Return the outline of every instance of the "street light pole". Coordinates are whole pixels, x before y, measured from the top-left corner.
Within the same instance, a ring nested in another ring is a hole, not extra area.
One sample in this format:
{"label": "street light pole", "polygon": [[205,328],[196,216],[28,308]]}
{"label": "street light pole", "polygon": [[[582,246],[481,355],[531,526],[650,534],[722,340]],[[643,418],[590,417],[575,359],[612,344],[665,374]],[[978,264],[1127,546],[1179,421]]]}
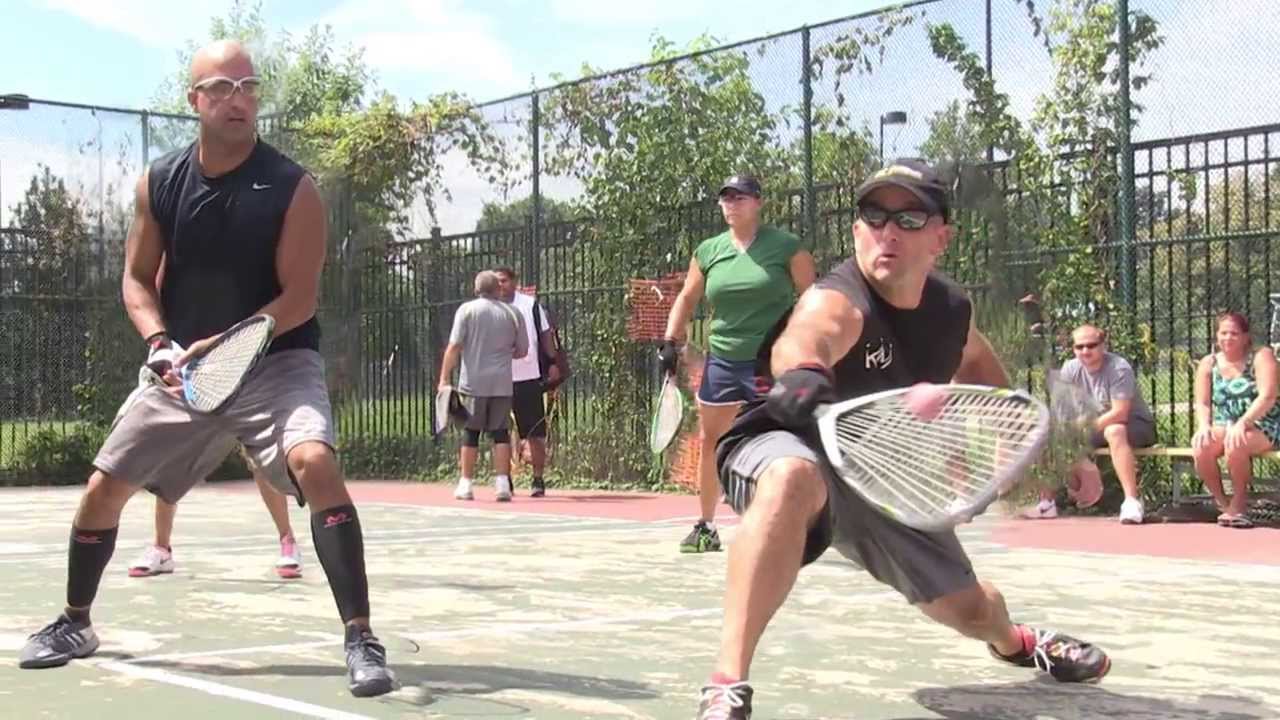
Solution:
{"label": "street light pole", "polygon": [[881,115],[879,119],[879,154],[880,164],[884,166],[884,127],[887,125],[894,125],[905,124],[907,121],[907,114],[903,111],[890,111]]}

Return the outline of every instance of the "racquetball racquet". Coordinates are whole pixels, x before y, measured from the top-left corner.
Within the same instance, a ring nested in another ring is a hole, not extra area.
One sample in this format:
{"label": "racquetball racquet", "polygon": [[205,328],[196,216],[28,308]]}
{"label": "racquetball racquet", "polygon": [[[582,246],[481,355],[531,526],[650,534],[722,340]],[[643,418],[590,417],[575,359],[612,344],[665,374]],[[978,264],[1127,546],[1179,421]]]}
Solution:
{"label": "racquetball racquet", "polygon": [[922,417],[905,402],[911,388],[898,388],[820,407],[815,415],[823,449],[838,476],[873,507],[889,517],[917,529],[932,531],[947,529],[971,520],[1017,483],[1037,459],[1048,438],[1051,417],[1046,405],[1024,391],[974,385],[941,385],[946,400],[932,418]]}

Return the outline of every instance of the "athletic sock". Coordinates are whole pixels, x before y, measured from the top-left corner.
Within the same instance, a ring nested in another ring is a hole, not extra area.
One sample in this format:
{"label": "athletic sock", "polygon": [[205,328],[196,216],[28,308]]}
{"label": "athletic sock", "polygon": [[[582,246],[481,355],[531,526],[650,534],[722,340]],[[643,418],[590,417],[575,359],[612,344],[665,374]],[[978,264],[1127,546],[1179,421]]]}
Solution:
{"label": "athletic sock", "polygon": [[1036,645],[1036,637],[1035,632],[1025,625],[1015,625],[1018,631],[1022,641],[1022,655],[1029,655],[1034,652]]}
{"label": "athletic sock", "polygon": [[112,556],[116,541],[118,527],[101,530],[82,530],[73,526],[69,545],[67,587],[67,605],[69,609],[82,608],[83,620],[88,621],[88,609],[94,601],[103,572]]}
{"label": "athletic sock", "polygon": [[311,525],[316,554],[325,572],[342,620],[345,624],[353,618],[368,617],[370,613],[368,586],[365,567],[361,526],[355,507],[351,505],[343,505],[315,513],[311,517]]}

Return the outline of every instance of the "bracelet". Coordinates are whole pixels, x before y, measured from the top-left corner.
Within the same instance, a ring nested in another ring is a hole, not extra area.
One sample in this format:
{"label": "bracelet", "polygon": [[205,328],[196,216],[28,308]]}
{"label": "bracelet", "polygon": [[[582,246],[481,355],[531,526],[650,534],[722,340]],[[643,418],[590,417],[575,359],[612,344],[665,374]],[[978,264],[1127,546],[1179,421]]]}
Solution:
{"label": "bracelet", "polygon": [[162,330],[151,334],[145,338],[144,342],[150,347],[154,347],[158,345],[158,340],[162,338],[169,341],[168,331]]}

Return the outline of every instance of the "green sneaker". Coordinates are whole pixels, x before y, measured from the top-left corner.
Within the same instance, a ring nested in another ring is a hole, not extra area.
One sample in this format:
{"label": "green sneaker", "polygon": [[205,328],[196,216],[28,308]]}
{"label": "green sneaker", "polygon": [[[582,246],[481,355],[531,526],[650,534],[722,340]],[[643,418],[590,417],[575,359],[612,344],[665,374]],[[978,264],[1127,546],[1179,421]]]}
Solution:
{"label": "green sneaker", "polygon": [[681,541],[680,548],[681,553],[694,553],[713,552],[721,550],[721,542],[717,532],[714,528],[709,526],[703,521],[699,521],[688,535]]}

